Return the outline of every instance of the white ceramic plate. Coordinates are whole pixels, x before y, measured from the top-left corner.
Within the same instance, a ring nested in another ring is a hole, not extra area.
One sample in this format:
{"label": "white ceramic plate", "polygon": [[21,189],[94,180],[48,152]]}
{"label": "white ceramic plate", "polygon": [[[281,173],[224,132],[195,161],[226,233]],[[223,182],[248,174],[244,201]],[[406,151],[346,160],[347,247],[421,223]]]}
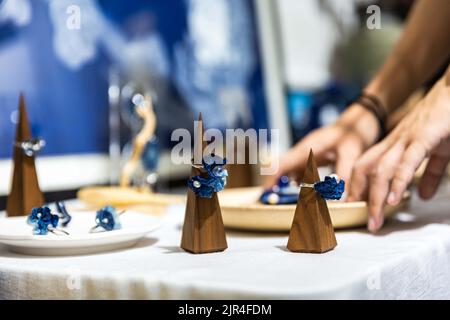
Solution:
{"label": "white ceramic plate", "polygon": [[71,235],[55,235],[49,232],[48,235],[33,235],[31,226],[26,223],[27,217],[14,217],[0,218],[0,242],[7,246],[11,251],[31,255],[66,255],[85,254],[126,248],[134,245],[146,235],[160,226],[161,219],[152,216],[133,212],[127,212],[120,217],[122,229],[106,232],[89,233],[90,228],[95,225],[95,212],[71,212],[72,220],[69,226],[65,229]]}

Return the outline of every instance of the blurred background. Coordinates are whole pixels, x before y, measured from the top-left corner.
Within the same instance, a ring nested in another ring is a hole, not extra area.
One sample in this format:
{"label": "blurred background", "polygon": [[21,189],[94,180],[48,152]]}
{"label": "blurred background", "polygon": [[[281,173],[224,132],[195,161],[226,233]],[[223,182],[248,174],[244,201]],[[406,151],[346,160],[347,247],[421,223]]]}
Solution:
{"label": "blurred background", "polygon": [[[132,99],[138,93],[152,96],[157,122],[156,133],[145,149],[138,174],[132,179],[135,185],[149,184],[157,191],[172,192],[185,187],[189,166],[174,165],[170,160],[171,132],[178,127],[193,130],[193,121],[201,111],[207,128],[276,128],[280,130],[281,153],[311,130],[334,121],[347,103],[371,77],[400,35],[404,20],[414,0],[377,1],[373,0],[145,0],[0,0],[0,209],[4,208],[5,199],[11,184],[11,161],[19,93],[25,94],[33,135],[45,139],[46,145],[36,161],[41,188],[47,193],[47,200],[73,197],[78,188],[88,185],[104,185],[117,183],[121,166],[130,157],[132,139],[142,127],[142,121],[135,113]],[[381,29],[369,30],[366,25],[368,6],[373,4],[381,7]],[[230,186],[255,184],[257,180],[246,167],[238,179],[230,179]]]}

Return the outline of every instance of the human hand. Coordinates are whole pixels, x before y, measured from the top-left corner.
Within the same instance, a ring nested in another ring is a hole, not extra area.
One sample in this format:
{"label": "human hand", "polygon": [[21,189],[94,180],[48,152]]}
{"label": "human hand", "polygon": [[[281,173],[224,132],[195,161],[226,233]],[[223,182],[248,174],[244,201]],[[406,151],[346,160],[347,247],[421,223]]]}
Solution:
{"label": "human hand", "polygon": [[442,77],[435,85],[429,93],[418,104],[394,129],[385,139],[368,150],[356,161],[351,180],[348,201],[360,200],[368,197],[369,205],[369,214],[368,229],[374,233],[383,225],[383,209],[386,202],[391,205],[395,205],[400,202],[407,187],[412,180],[416,170],[427,156],[431,157],[419,187],[419,192],[422,197],[429,198],[435,193],[450,157],[450,87]]}
{"label": "human hand", "polygon": [[347,182],[350,178],[354,163],[363,152],[376,142],[379,135],[380,130],[378,122],[375,116],[369,111],[360,105],[356,103],[348,108],[341,116],[335,124],[318,129],[309,134],[285,154],[281,158],[277,172],[273,175],[267,177],[263,187],[268,188],[276,184],[279,178],[283,175],[294,174],[297,179],[300,178],[305,167],[309,153],[311,147],[313,150],[318,166],[334,163],[336,167],[336,173]]}

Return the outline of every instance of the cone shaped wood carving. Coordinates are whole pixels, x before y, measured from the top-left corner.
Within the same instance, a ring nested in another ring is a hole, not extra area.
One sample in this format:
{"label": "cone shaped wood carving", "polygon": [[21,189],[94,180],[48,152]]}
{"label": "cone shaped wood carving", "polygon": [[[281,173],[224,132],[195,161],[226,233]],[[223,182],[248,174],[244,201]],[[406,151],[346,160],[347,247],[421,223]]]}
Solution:
{"label": "cone shaped wood carving", "polygon": [[[218,198],[216,193],[213,193],[212,198],[203,198],[197,195],[190,189],[188,189],[185,217],[182,233],[181,248],[192,253],[206,253],[222,251],[227,248],[226,237]],[[206,143],[203,139],[203,121],[200,113],[196,133],[196,141],[194,141],[194,158],[196,162],[202,158],[204,148],[206,147]],[[191,177],[198,175],[207,175],[197,168],[192,167],[191,172]]]}
{"label": "cone shaped wood carving", "polygon": [[[323,253],[333,249],[337,244],[333,227],[327,205],[326,200],[321,197],[314,189],[305,187],[301,189],[300,195],[297,204],[289,236],[287,247],[290,251],[312,253]],[[302,182],[309,183],[314,183],[320,181],[320,179],[312,150],[311,150]]]}
{"label": "cone shaped wood carving", "polygon": [[[44,202],[44,197],[39,187],[35,165],[35,160],[34,155],[30,157],[24,154],[23,150],[21,148],[14,146],[13,153],[13,163],[14,167],[11,191],[7,200],[7,207],[6,209],[8,216],[19,216],[28,215],[33,207],[43,206]],[[18,143],[22,142],[31,138],[30,128],[23,94],[21,94],[19,104],[19,115],[16,132],[15,142]]]}

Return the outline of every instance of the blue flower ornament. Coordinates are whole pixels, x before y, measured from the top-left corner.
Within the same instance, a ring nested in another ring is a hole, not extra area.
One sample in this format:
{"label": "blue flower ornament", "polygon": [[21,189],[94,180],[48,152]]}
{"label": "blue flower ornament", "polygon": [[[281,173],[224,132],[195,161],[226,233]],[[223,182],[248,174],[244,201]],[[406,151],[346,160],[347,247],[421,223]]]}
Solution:
{"label": "blue flower ornament", "polygon": [[299,187],[295,180],[291,181],[288,176],[282,176],[278,181],[278,183],[271,188],[264,191],[260,197],[260,201],[265,204],[269,204],[273,205],[278,204],[292,204],[297,202],[299,194]]}
{"label": "blue flower ornament", "polygon": [[36,235],[46,235],[49,231],[56,234],[56,231],[60,231],[65,234],[67,234],[67,232],[57,229],[58,224],[59,220],[59,216],[51,212],[50,208],[45,206],[33,208],[27,219],[27,223],[33,227],[33,233]]}
{"label": "blue flower ornament", "polygon": [[214,155],[213,155],[202,158],[202,166],[198,166],[208,175],[206,176],[198,175],[193,177],[188,180],[188,187],[197,195],[204,198],[211,198],[213,194],[219,192],[225,188],[226,184],[226,179],[228,175],[228,171],[222,167],[226,164],[226,158],[222,159]]}
{"label": "blue flower ornament", "polygon": [[110,231],[117,230],[122,228],[119,216],[124,212],[118,213],[114,206],[108,205],[97,211],[96,215],[95,220],[96,225],[91,229],[91,233],[92,232],[99,228],[103,229],[103,231]]}
{"label": "blue flower ornament", "polygon": [[324,181],[318,182],[314,184],[315,191],[319,193],[324,199],[333,200],[339,200],[342,196],[345,189],[345,181],[334,174],[325,177]]}

